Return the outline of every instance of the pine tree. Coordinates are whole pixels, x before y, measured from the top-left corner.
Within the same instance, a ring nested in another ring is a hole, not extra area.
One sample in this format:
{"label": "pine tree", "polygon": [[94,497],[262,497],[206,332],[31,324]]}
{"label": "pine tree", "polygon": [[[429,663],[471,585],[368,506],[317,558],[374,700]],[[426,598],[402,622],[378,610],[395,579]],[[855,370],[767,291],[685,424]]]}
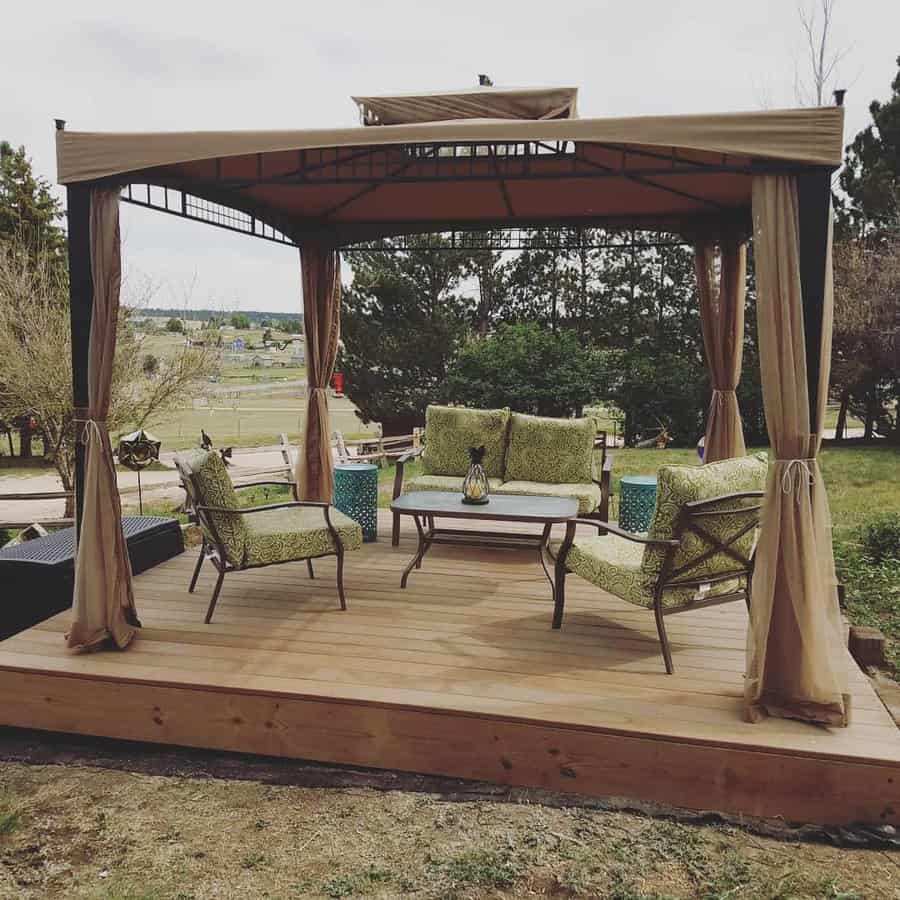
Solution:
{"label": "pine tree", "polygon": [[50,184],[34,174],[31,161],[23,146],[16,149],[4,140],[0,145],[0,242],[8,245],[14,242],[16,247],[25,250],[35,262],[39,256],[44,256],[51,264],[65,270],[67,261],[65,235],[59,223],[63,216],[61,204],[52,194]]}
{"label": "pine tree", "polygon": [[[869,108],[873,122],[857,134],[847,149],[844,168],[840,176],[840,185],[849,197],[850,216],[860,228],[900,230],[900,70],[891,85],[893,95],[885,102],[873,100]],[[897,61],[900,67],[900,56]]]}

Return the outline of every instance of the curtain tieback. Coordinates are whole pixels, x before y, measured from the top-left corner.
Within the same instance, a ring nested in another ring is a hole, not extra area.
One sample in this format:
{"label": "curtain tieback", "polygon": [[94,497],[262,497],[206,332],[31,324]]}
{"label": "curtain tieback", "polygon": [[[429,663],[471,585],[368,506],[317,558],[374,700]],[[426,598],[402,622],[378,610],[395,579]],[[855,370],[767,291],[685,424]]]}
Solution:
{"label": "curtain tieback", "polygon": [[803,486],[810,487],[815,481],[814,468],[818,461],[814,458],[799,459],[778,459],[775,464],[784,467],[782,475],[782,490],[784,494],[795,493],[795,498],[799,503],[800,491]]}
{"label": "curtain tieback", "polygon": [[83,426],[81,434],[81,442],[86,446],[90,444],[91,440],[96,440],[102,447],[102,435],[101,426],[105,428],[106,422],[102,419],[89,418],[79,421]]}
{"label": "curtain tieback", "polygon": [[722,407],[727,401],[727,395],[736,395],[736,389],[727,389],[713,388],[712,393],[712,401]]}

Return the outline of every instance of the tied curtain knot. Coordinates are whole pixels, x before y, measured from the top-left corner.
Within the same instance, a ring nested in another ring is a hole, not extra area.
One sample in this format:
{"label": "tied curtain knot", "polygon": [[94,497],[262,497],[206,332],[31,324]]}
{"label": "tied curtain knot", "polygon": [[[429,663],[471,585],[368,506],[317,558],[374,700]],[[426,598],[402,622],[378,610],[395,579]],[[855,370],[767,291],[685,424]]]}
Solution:
{"label": "tied curtain knot", "polygon": [[817,465],[816,458],[776,460],[776,464],[782,467],[781,488],[784,494],[795,494],[795,499],[798,503],[801,495],[801,488],[810,486],[815,483],[814,469]]}
{"label": "tied curtain knot", "polygon": [[727,389],[713,388],[712,393],[712,402],[722,408],[727,402],[727,395],[735,395],[737,392],[733,389]]}
{"label": "tied curtain knot", "polygon": [[98,447],[103,448],[103,435],[101,430],[101,426],[105,427],[105,420],[92,418],[89,418],[84,421],[81,436],[82,443],[87,446],[93,441],[97,441]]}

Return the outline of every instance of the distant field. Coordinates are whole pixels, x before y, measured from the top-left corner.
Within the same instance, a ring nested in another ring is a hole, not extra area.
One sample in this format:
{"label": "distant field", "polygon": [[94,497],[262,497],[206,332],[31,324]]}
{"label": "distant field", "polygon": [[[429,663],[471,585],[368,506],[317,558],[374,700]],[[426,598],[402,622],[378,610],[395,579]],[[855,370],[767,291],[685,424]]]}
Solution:
{"label": "distant field", "polygon": [[[274,365],[267,367],[252,367],[224,357],[218,377],[197,384],[190,406],[166,413],[146,426],[162,441],[165,449],[179,449],[196,444],[202,429],[211,435],[217,445],[259,446],[277,443],[282,432],[295,439],[300,433],[306,402],[306,389],[285,383],[306,379],[306,367],[291,364],[292,348],[283,351],[259,350],[259,354],[272,358]],[[330,398],[331,428],[342,431],[347,438],[376,434],[377,427],[363,425],[355,414],[355,407],[346,399]],[[184,344],[184,335],[176,333],[147,334],[141,339],[144,350],[165,359],[175,353]],[[260,345],[263,329],[240,330],[226,329],[222,331],[223,341],[230,342],[239,336],[248,345]],[[288,340],[290,335],[273,330],[275,340]],[[244,351],[248,360],[256,351]]]}
{"label": "distant field", "polygon": [[[280,434],[285,433],[294,440],[299,436],[306,403],[300,394],[274,391],[243,395],[237,403],[219,401],[208,407],[176,410],[148,427],[163,443],[164,449],[180,449],[195,445],[203,428],[218,446],[259,446],[278,443]],[[342,431],[346,439],[378,434],[375,425],[364,425],[358,418],[354,407],[350,400],[331,397],[329,401],[331,429]]]}

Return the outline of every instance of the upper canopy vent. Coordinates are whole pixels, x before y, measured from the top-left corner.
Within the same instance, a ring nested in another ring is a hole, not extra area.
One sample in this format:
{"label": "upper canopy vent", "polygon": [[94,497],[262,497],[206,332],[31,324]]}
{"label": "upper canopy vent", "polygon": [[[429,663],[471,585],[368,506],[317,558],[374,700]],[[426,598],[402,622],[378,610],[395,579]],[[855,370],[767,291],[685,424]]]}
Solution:
{"label": "upper canopy vent", "polygon": [[423,123],[472,119],[539,120],[577,118],[577,87],[510,88],[479,87],[450,92],[381,96],[356,96],[352,98],[359,108],[362,124],[372,126]]}

